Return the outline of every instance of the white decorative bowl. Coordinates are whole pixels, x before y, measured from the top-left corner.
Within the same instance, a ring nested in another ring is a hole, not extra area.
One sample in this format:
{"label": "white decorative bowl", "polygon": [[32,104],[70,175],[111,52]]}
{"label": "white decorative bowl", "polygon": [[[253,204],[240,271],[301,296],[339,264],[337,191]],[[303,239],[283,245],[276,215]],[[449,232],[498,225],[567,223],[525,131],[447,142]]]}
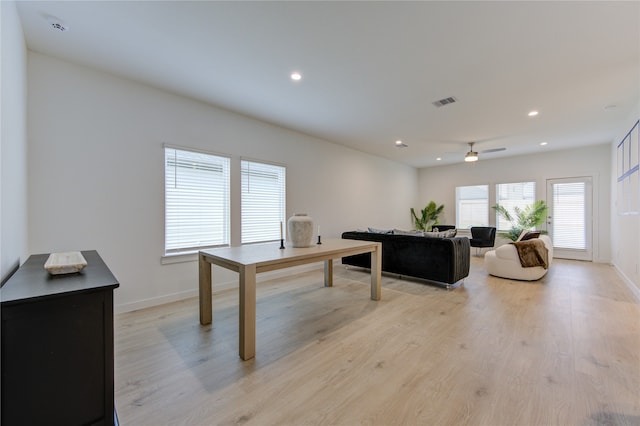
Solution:
{"label": "white decorative bowl", "polygon": [[75,273],[80,271],[86,267],[87,263],[81,252],[77,251],[69,252],[51,253],[44,265],[44,267],[49,273],[53,275]]}

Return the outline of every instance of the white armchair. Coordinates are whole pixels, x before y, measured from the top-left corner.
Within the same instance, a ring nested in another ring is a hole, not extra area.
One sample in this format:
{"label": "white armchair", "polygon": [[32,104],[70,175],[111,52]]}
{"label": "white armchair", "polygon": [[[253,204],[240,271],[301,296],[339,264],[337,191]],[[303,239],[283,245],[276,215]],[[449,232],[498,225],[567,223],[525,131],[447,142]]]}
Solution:
{"label": "white armchair", "polygon": [[[548,269],[544,269],[542,266],[526,267],[522,267],[520,261],[516,247],[512,244],[505,244],[485,253],[484,262],[485,268],[489,274],[499,277],[518,280],[531,281],[537,280],[541,278],[547,273]],[[548,251],[548,266],[551,266],[553,255],[553,246],[550,237],[546,235],[540,235],[540,238],[544,243]]]}

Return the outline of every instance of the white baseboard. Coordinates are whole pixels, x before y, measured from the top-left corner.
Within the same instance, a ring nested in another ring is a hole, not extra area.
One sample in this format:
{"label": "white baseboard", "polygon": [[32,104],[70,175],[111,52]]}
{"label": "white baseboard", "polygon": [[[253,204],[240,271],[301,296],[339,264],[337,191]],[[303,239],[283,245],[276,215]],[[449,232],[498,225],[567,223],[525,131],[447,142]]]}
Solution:
{"label": "white baseboard", "polygon": [[640,288],[637,287],[630,278],[626,276],[623,271],[619,269],[617,265],[613,262],[612,265],[618,274],[623,280],[629,289],[638,301],[640,301]]}
{"label": "white baseboard", "polygon": [[[198,296],[197,277],[194,283],[194,288],[188,290],[127,303],[114,306],[114,313],[119,314],[161,305],[191,298]],[[262,273],[257,276],[257,283],[269,280],[324,268],[323,263],[314,263],[290,268],[283,270],[279,270]],[[212,290],[213,294],[239,287],[236,280],[219,283],[214,283]],[[334,260],[334,264],[339,263],[339,260]]]}
{"label": "white baseboard", "polygon": [[156,297],[150,298],[128,303],[126,303],[114,306],[114,314],[119,314],[138,310],[160,305],[195,297],[198,295],[198,289],[194,288],[189,290]]}

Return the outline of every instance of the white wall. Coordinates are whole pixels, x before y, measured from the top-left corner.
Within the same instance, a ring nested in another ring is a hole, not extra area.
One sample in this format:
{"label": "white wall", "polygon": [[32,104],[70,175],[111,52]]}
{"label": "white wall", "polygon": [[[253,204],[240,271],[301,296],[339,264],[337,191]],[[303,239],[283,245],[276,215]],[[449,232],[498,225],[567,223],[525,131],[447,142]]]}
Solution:
{"label": "white wall", "polygon": [[616,150],[617,146],[635,123],[640,117],[640,100],[630,115],[625,126],[619,130],[619,135],[611,145],[611,189],[612,193],[611,216],[612,244],[613,248],[612,253],[612,262],[616,268],[626,280],[639,299],[640,299],[640,276],[639,272],[640,258],[640,215],[617,215],[617,163]]}
{"label": "white wall", "polygon": [[[440,223],[447,224],[455,224],[455,188],[459,186],[483,184],[490,184],[490,189],[497,183],[536,181],[536,199],[547,200],[546,180],[553,178],[592,176],[594,189],[593,220],[593,260],[599,262],[611,262],[610,229],[610,206],[611,156],[609,143],[567,151],[552,151],[531,155],[492,160],[480,157],[480,161],[471,164],[465,163],[420,169],[418,173],[419,179],[419,189],[418,204],[424,206],[430,199],[445,205],[444,216]],[[495,194],[492,202],[490,197],[490,206],[495,203]]]}
{"label": "white wall", "polygon": [[26,112],[27,82],[26,49],[20,21],[13,1],[0,1],[1,27],[1,57],[0,90],[1,94],[0,117],[1,138],[0,143],[0,281],[4,281],[27,256],[27,149]]}
{"label": "white wall", "polygon": [[[389,227],[410,226],[408,210],[414,204],[417,187],[416,169],[255,120],[144,85],[37,53],[28,52],[29,184],[29,247],[32,252],[97,249],[122,284],[115,293],[117,310],[122,311],[197,294],[197,262],[162,265],[164,230],[164,194],[163,143],[201,149],[231,155],[237,178],[240,156],[287,164],[287,213],[306,212],[321,226],[324,237],[338,237],[344,231],[366,226]],[[239,187],[232,186],[232,242],[239,242]],[[214,283],[233,281],[235,274],[214,270]]]}

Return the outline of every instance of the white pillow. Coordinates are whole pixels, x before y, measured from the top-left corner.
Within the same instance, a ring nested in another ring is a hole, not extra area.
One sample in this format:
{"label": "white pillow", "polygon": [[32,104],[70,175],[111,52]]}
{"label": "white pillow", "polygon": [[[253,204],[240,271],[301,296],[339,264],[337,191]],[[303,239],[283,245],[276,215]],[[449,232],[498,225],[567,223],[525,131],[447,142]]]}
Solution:
{"label": "white pillow", "polygon": [[394,229],[393,232],[393,234],[398,235],[404,235],[423,236],[424,234],[424,232],[419,230],[413,230],[407,231],[398,229]]}
{"label": "white pillow", "polygon": [[386,234],[391,234],[394,232],[391,230],[378,229],[369,227],[368,230],[369,233]]}
{"label": "white pillow", "polygon": [[447,236],[447,231],[433,232],[434,231],[430,232],[425,232],[424,235],[425,237],[432,238],[446,238]]}

